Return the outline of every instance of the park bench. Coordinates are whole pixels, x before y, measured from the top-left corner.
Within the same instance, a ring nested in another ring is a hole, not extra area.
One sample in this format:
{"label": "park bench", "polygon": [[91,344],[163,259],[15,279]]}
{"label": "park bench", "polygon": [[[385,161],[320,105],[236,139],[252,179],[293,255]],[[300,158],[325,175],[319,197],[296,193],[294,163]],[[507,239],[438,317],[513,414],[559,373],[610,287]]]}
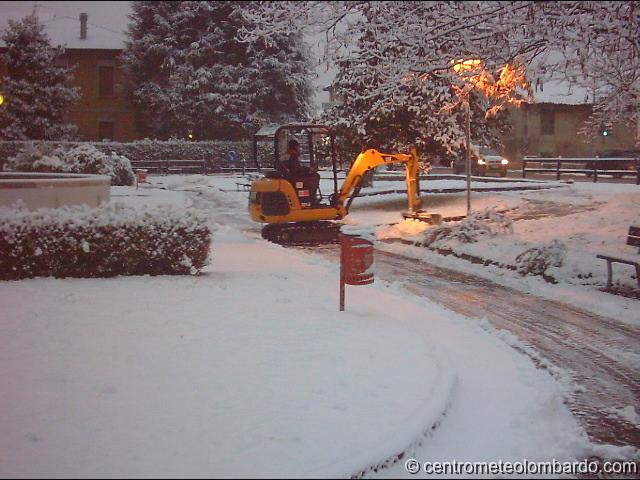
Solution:
{"label": "park bench", "polygon": [[[607,281],[607,289],[610,289],[612,285],[612,263],[620,263],[635,266],[637,283],[640,289],[640,256],[624,255],[625,256],[620,255],[612,256],[611,255],[599,254],[597,258],[607,260],[607,272],[608,276]],[[630,226],[626,244],[635,247],[640,247],[640,227],[634,226]]]}
{"label": "park bench", "polygon": [[205,174],[207,170],[207,162],[204,160],[167,160],[165,164],[166,166],[166,173],[188,173]]}
{"label": "park bench", "polygon": [[148,173],[162,173],[164,168],[162,160],[137,160],[131,162],[134,170],[142,169],[147,170]]}

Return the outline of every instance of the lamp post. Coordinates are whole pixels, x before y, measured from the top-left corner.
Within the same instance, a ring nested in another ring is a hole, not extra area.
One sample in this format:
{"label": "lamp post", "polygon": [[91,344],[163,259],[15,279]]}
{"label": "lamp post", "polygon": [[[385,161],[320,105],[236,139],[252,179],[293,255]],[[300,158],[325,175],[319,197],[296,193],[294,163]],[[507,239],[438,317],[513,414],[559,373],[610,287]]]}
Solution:
{"label": "lamp post", "polygon": [[[466,136],[465,151],[466,179],[467,216],[469,216],[471,209],[471,166],[470,143],[470,126],[471,122],[470,117],[470,100],[471,90],[466,88],[463,92],[465,101],[466,119],[465,137]],[[477,71],[480,66],[481,61],[477,59],[472,59],[470,60],[461,60],[453,64],[453,70],[461,76],[466,77],[466,74]],[[471,84],[475,83],[473,74],[468,80]]]}
{"label": "lamp post", "polygon": [[467,216],[469,216],[471,212],[471,166],[470,143],[470,107],[469,92],[466,96],[466,164],[466,188],[467,210]]}

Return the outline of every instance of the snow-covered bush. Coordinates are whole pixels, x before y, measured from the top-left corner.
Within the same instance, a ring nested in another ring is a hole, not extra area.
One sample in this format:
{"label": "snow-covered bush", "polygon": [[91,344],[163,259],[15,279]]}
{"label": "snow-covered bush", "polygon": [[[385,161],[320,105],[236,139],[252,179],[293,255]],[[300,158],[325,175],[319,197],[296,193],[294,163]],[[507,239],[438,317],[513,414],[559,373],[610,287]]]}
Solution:
{"label": "snow-covered bush", "polygon": [[428,247],[440,249],[452,247],[451,242],[466,243],[473,243],[477,242],[484,237],[494,237],[498,235],[513,232],[513,221],[507,216],[496,211],[495,208],[488,208],[482,211],[473,212],[467,217],[458,223],[451,225],[442,225],[426,231],[421,244]]}
{"label": "snow-covered bush", "polygon": [[559,267],[563,264],[567,251],[566,245],[562,242],[556,239],[547,244],[538,246],[528,249],[521,253],[516,258],[516,263],[517,271],[523,275],[542,275],[551,267]]}
{"label": "snow-covered bush", "polygon": [[107,277],[119,275],[182,275],[197,274],[207,262],[212,234],[203,215],[167,206],[159,206],[143,208],[112,204],[98,208],[80,206],[30,211],[23,208],[0,208],[0,279],[18,279],[40,276],[69,277]]}
{"label": "snow-covered bush", "polygon": [[3,169],[8,170],[42,172],[77,173],[108,175],[112,178],[111,185],[134,185],[134,176],[130,162],[127,158],[115,153],[104,153],[89,144],[80,144],[73,146],[59,146],[49,143],[42,143],[34,145],[27,144],[26,148],[7,161]]}

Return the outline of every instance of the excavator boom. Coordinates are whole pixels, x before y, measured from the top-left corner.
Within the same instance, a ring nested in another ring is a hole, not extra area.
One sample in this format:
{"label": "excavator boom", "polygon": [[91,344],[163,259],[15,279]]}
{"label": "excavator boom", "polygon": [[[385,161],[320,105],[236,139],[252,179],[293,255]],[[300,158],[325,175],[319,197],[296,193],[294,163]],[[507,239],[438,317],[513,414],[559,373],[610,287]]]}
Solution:
{"label": "excavator boom", "polygon": [[365,173],[381,165],[401,163],[405,165],[409,213],[415,213],[421,205],[421,201],[419,195],[419,162],[415,148],[412,148],[409,154],[388,154],[382,153],[374,149],[364,151],[358,155],[347,175],[341,187],[337,198],[338,208],[344,211],[343,215],[347,214],[351,202],[359,193]]}

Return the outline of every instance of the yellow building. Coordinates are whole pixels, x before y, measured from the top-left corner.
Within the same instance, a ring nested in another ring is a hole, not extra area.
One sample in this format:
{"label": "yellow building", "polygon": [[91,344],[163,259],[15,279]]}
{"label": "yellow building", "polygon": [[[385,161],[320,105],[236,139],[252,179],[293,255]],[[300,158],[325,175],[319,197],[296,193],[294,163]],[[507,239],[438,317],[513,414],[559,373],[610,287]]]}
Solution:
{"label": "yellow building", "polygon": [[584,135],[579,133],[591,113],[593,96],[583,89],[572,87],[560,80],[545,84],[538,82],[533,89],[535,103],[510,108],[510,117],[513,127],[513,131],[503,138],[506,156],[513,160],[520,160],[524,155],[548,157],[591,157],[605,150],[618,149],[633,149],[636,142],[636,125],[631,121],[625,124],[616,124],[609,128],[603,129],[591,135]]}

